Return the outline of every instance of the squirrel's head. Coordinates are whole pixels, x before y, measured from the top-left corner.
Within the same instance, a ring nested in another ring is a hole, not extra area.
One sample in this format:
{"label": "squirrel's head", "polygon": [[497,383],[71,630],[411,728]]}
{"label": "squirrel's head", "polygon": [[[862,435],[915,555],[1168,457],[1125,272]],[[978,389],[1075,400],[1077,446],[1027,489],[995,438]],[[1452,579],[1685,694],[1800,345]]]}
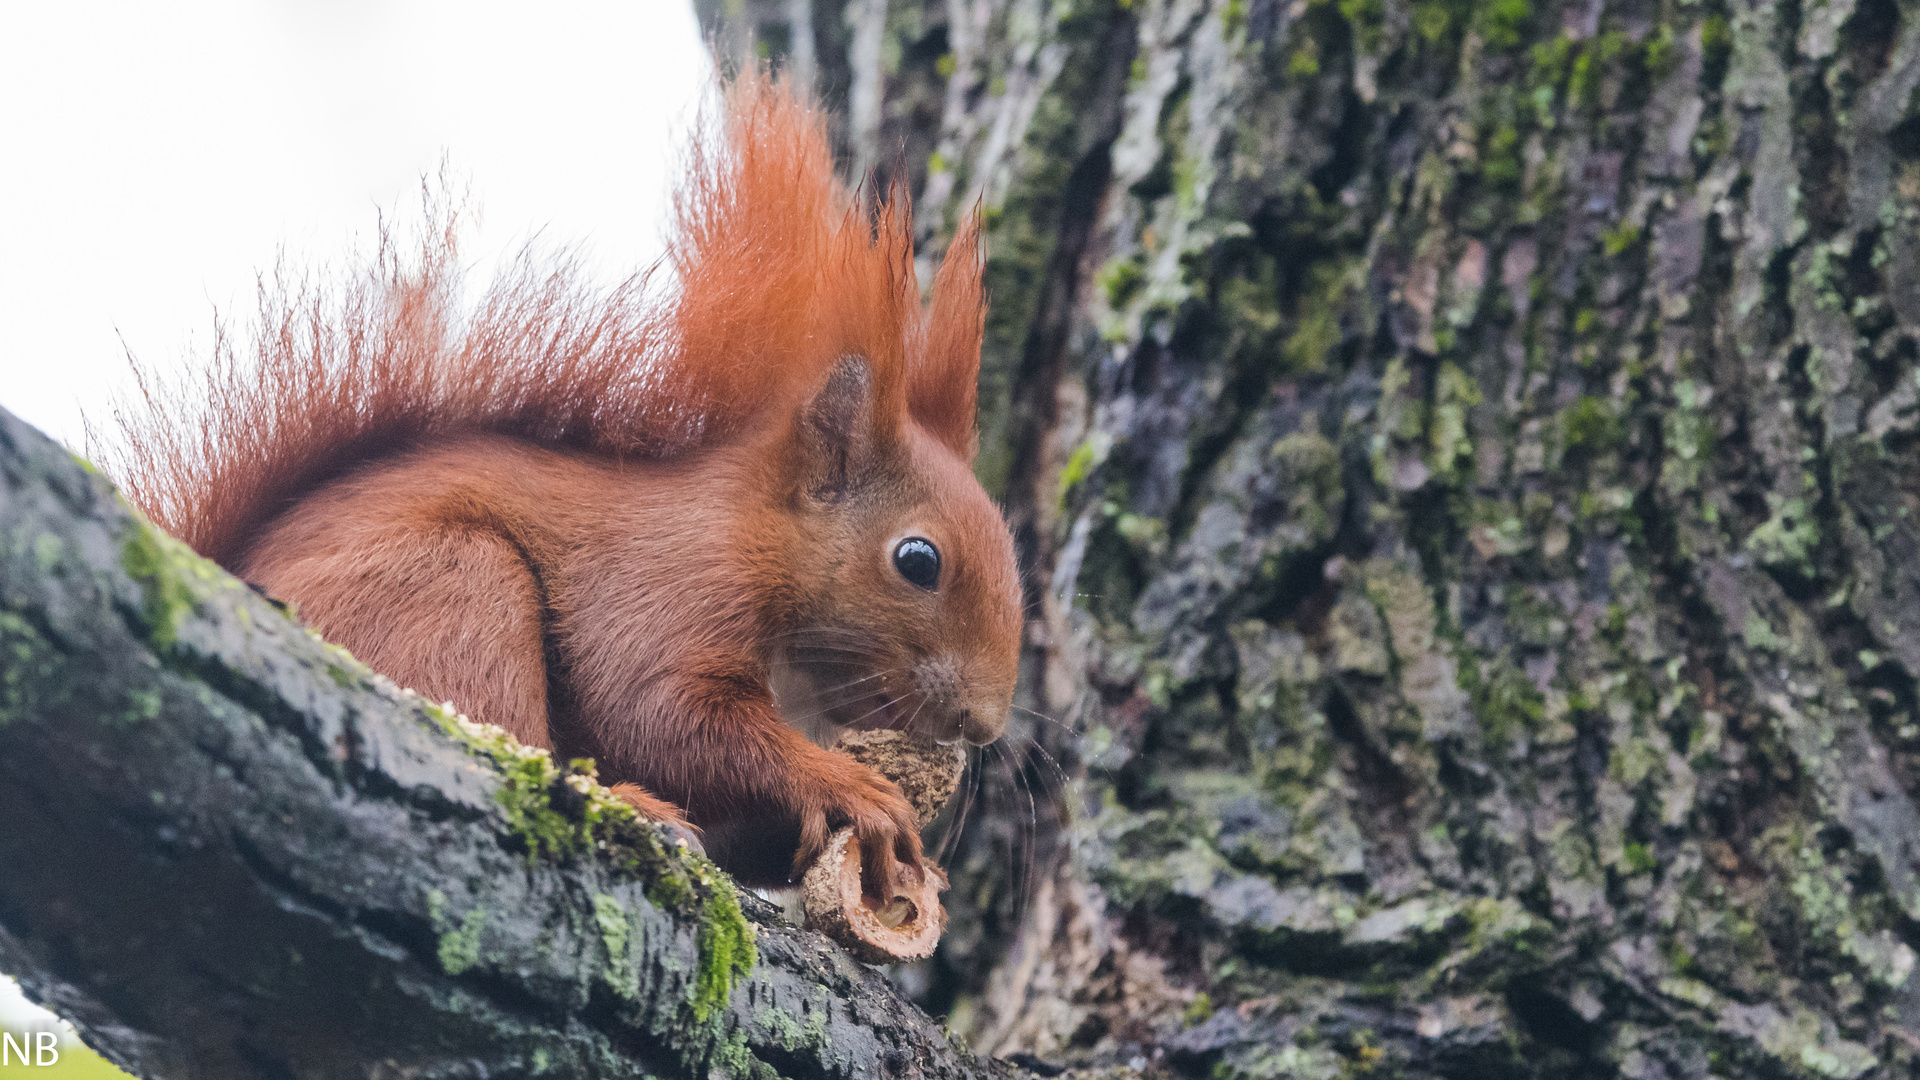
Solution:
{"label": "squirrel's head", "polygon": [[773,644],[770,679],[784,714],[819,742],[829,743],[845,728],[910,730],[943,741],[991,742],[1005,731],[1017,676],[1023,622],[1021,585],[1010,530],[972,471],[983,310],[976,231],[970,220],[952,242],[935,282],[931,310],[921,310],[909,267],[895,263],[892,288],[844,288],[823,308],[822,337],[845,346],[818,385],[795,406],[785,433],[787,470],[781,498],[796,524],[798,575],[792,621]]}
{"label": "squirrel's head", "polygon": [[865,358],[849,354],[797,416],[791,430],[783,509],[794,521],[792,614],[771,643],[770,679],[783,714],[817,741],[829,745],[843,728],[909,730],[942,741],[991,742],[1005,730],[1017,675],[1022,625],[1022,597],[1011,536],[1003,518],[972,472],[968,457],[911,417],[888,418],[880,409],[873,369]]}
{"label": "squirrel's head", "polygon": [[984,307],[976,220],[964,220],[950,244],[925,307],[915,277],[911,222],[903,191],[863,200],[839,183],[820,111],[779,81],[748,71],[735,82],[720,120],[696,145],[680,196],[674,260],[681,286],[675,315],[676,363],[661,372],[662,384],[714,433],[739,423],[759,430],[754,462],[772,462],[761,477],[780,536],[755,538],[758,560],[778,547],[781,565],[754,567],[778,602],[766,656],[771,684],[784,716],[824,744],[848,727],[911,729],[945,741],[989,742],[1004,731],[1016,679],[1022,624],[1020,584],[1009,529],[971,470]]}

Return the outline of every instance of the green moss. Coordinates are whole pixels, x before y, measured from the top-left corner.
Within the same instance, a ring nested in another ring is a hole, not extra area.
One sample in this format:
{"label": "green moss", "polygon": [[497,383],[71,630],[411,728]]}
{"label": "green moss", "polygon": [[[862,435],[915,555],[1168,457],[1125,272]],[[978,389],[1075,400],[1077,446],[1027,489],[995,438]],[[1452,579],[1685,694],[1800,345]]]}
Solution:
{"label": "green moss", "polygon": [[1063,505],[1072,489],[1086,480],[1097,467],[1103,463],[1111,447],[1111,438],[1103,433],[1093,433],[1076,447],[1062,471],[1059,483],[1059,495]]}
{"label": "green moss", "polygon": [[1062,497],[1075,486],[1084,480],[1093,467],[1094,451],[1093,443],[1091,439],[1083,441],[1074,451],[1062,471],[1060,483]]}
{"label": "green moss", "polygon": [[1604,233],[1602,238],[1605,255],[1610,258],[1618,255],[1632,247],[1638,242],[1641,231],[1639,226],[1626,223],[1620,225]]}
{"label": "green moss", "polygon": [[1714,422],[1704,408],[1704,395],[1692,380],[1680,380],[1674,387],[1675,408],[1668,410],[1664,419],[1664,457],[1660,482],[1669,495],[1678,497],[1697,492],[1706,463],[1712,459],[1716,439]]}
{"label": "green moss", "polygon": [[1296,306],[1293,328],[1280,348],[1286,374],[1291,375],[1316,374],[1326,370],[1328,357],[1343,339],[1340,317],[1363,278],[1357,264],[1346,262],[1326,262],[1313,267],[1309,274],[1307,286]]}
{"label": "green moss", "polygon": [[1563,453],[1569,456],[1596,456],[1617,448],[1624,440],[1625,428],[1608,399],[1586,394],[1561,413],[1560,422]]}
{"label": "green moss", "polygon": [[1523,164],[1519,156],[1520,136],[1518,128],[1513,123],[1501,123],[1492,130],[1487,139],[1481,155],[1481,169],[1483,177],[1491,184],[1509,188],[1518,184],[1524,174]]}
{"label": "green moss", "polygon": [[1289,494],[1287,507],[1290,518],[1298,522],[1315,543],[1332,539],[1337,528],[1336,512],[1340,504],[1341,484],[1338,446],[1316,432],[1293,432],[1276,441],[1268,450],[1267,459],[1275,467]]}
{"label": "green moss", "polygon": [[[1350,1075],[1349,1063],[1329,1046],[1287,1045],[1276,1048],[1264,1045],[1250,1045],[1230,1051],[1212,1070],[1213,1080],[1266,1080],[1283,1077],[1293,1080],[1333,1080]],[[1297,1037],[1302,1043],[1314,1041],[1314,1033],[1309,1029]]]}
{"label": "green moss", "polygon": [[594,919],[607,952],[606,981],[620,995],[631,1000],[639,994],[638,973],[632,953],[634,930],[631,917],[622,904],[613,896],[597,892],[593,897]]}
{"label": "green moss", "polygon": [[1429,436],[1430,452],[1428,464],[1434,475],[1443,477],[1453,475],[1457,464],[1471,455],[1472,444],[1467,427],[1468,410],[1482,401],[1478,386],[1458,365],[1448,362],[1441,365],[1436,378]]}
{"label": "green moss", "polygon": [[735,1030],[727,1033],[713,1043],[708,1053],[710,1065],[706,1072],[734,1078],[751,1078],[757,1080],[764,1076],[771,1080],[778,1075],[754,1058],[747,1044],[744,1031]]}
{"label": "green moss", "polygon": [[751,1023],[758,1026],[766,1038],[788,1051],[807,1049],[824,1056],[830,1041],[826,1031],[826,1024],[831,1003],[830,996],[824,988],[816,988],[814,999],[803,1007],[803,1016],[792,1010],[775,1006],[762,1008],[753,1015]]}
{"label": "green moss", "polygon": [[54,683],[58,671],[57,654],[48,641],[27,621],[10,612],[0,612],[0,726],[35,713],[64,699],[65,691]]}
{"label": "green moss", "polygon": [[655,905],[664,909],[689,913],[699,899],[688,874],[675,867],[668,866],[662,868],[649,884],[648,897]]}
{"label": "green moss", "polygon": [[[642,828],[633,810],[595,781],[590,760],[577,759],[563,772],[545,751],[523,746],[502,729],[476,724],[446,707],[428,705],[425,711],[452,737],[499,768],[502,782],[495,794],[513,835],[523,844],[529,860],[582,855],[600,848],[612,848],[625,867],[648,878],[648,899],[661,907],[687,912],[699,904],[697,939],[699,958],[689,997],[694,1021],[704,1024],[724,1010],[736,980],[752,968],[758,958],[752,927],[745,921],[732,880],[705,858],[683,855],[672,857],[654,829]],[[595,895],[591,914],[608,954],[607,981],[629,998],[639,993],[633,953],[636,944],[631,917],[614,896]],[[442,965],[470,965],[476,958],[481,915],[472,912],[457,930],[445,926],[445,898],[430,899],[436,924],[441,930]],[[577,814],[563,813],[551,800],[558,786],[568,786],[584,800]]]}
{"label": "green moss", "polygon": [[1097,282],[1106,298],[1109,307],[1117,311],[1125,308],[1138,293],[1145,282],[1145,270],[1136,258],[1126,258],[1113,260],[1098,273]]}
{"label": "green moss", "polygon": [[429,917],[439,935],[437,955],[443,969],[449,976],[457,976],[476,965],[480,957],[479,939],[486,920],[485,910],[477,907],[468,912],[455,927],[449,917],[447,897],[440,890],[429,892]]}
{"label": "green moss", "polygon": [[1746,540],[1746,547],[1769,565],[1793,570],[1805,576],[1813,576],[1811,555],[1820,542],[1821,530],[1805,498],[1785,498],[1769,493],[1767,499],[1773,515],[1753,531]]}
{"label": "green moss", "polygon": [[1371,53],[1375,52],[1381,47],[1386,8],[1383,0],[1338,0],[1337,9],[1349,23],[1353,31],[1356,47],[1360,52]]}
{"label": "green moss", "polygon": [[1590,48],[1601,64],[1607,66],[1617,66],[1632,62],[1629,56],[1636,48],[1636,44],[1628,35],[1616,29],[1604,32],[1595,39]]}
{"label": "green moss", "polygon": [[1662,24],[1644,46],[1643,63],[1649,77],[1656,81],[1671,73],[1679,57],[1675,49],[1675,36],[1670,25]]}
{"label": "green moss", "polygon": [[1243,31],[1247,21],[1248,0],[1228,0],[1221,14],[1223,29],[1226,36],[1231,37]]}
{"label": "green moss", "polygon": [[1469,946],[1476,949],[1503,946],[1524,952],[1550,944],[1553,939],[1553,927],[1542,919],[1531,914],[1515,899],[1481,897],[1469,901],[1462,910],[1470,926]]}
{"label": "green moss", "polygon": [[1500,51],[1512,49],[1520,44],[1526,24],[1532,16],[1531,0],[1488,0],[1476,9],[1476,22],[1483,41],[1489,49]]}
{"label": "green moss", "polygon": [[1404,357],[1397,356],[1389,361],[1381,376],[1377,432],[1371,441],[1370,452],[1375,478],[1384,487],[1392,486],[1396,461],[1411,443],[1415,445],[1426,428],[1428,402],[1414,390],[1413,373]]}
{"label": "green moss", "polygon": [[1770,828],[1759,837],[1756,848],[1787,882],[1787,890],[1797,903],[1798,914],[1812,941],[1824,950],[1840,953],[1846,940],[1861,929],[1861,919],[1855,910],[1854,889],[1847,864],[1829,857],[1816,837],[1809,835],[1800,823],[1788,822]]}
{"label": "green moss", "polygon": [[1553,125],[1554,104],[1560,87],[1566,78],[1575,50],[1575,45],[1571,38],[1563,33],[1552,40],[1535,45],[1531,51],[1531,65],[1526,81],[1526,94],[1521,100],[1543,127],[1550,129]]}
{"label": "green moss", "polygon": [[1190,219],[1197,217],[1200,209],[1199,193],[1202,183],[1211,176],[1211,169],[1206,162],[1184,154],[1175,158],[1171,167],[1172,188],[1178,210],[1183,218]]}
{"label": "green moss", "polygon": [[1217,302],[1226,317],[1236,324],[1252,339],[1265,339],[1278,329],[1281,321],[1270,260],[1261,260],[1261,281],[1235,275],[1219,283]]}
{"label": "green moss", "polygon": [[707,882],[711,890],[701,915],[698,933],[699,966],[696,972],[691,1003],[695,1021],[703,1023],[725,1008],[737,979],[751,970],[758,960],[753,929],[746,921],[730,881],[716,876]]}
{"label": "green moss", "polygon": [[149,642],[158,649],[165,649],[177,640],[179,624],[195,605],[194,594],[179,574],[176,564],[182,555],[197,558],[181,544],[157,530],[144,526],[136,526],[122,547],[121,564],[126,573],[142,586],[143,594],[143,616],[149,635]]}
{"label": "green moss", "polygon": [[1720,80],[1714,73],[1724,74],[1731,56],[1732,46],[1732,34],[1730,21],[1723,14],[1715,14],[1702,21],[1700,28],[1700,36],[1704,68],[1703,79],[1709,86],[1717,85]]}
{"label": "green moss", "polygon": [[1165,523],[1158,519],[1122,512],[1114,520],[1115,531],[1135,549],[1155,557],[1166,552],[1168,541]]}
{"label": "green moss", "polygon": [[803,1044],[813,1047],[824,1053],[830,1046],[831,1040],[826,1027],[828,1016],[824,1002],[808,1014],[802,1033]]}
{"label": "green moss", "polygon": [[1566,87],[1566,96],[1569,108],[1576,106],[1592,106],[1592,85],[1594,61],[1591,52],[1583,50],[1573,60]]}
{"label": "green moss", "polygon": [[162,697],[157,688],[132,688],[127,691],[128,711],[123,718],[130,722],[142,722],[154,719],[161,715]]}
{"label": "green moss", "polygon": [[[525,746],[500,727],[477,724],[444,705],[425,704],[425,710],[441,729],[474,753],[493,762],[503,780],[494,798],[504,811],[510,832],[521,841],[530,862],[543,858],[583,854],[591,850],[598,839],[615,827],[636,825],[639,819],[632,809],[596,782],[589,759],[577,759],[563,773],[547,751]],[[572,788],[584,801],[576,816],[561,812],[551,801],[557,784]],[[657,848],[648,855],[664,855],[664,846],[649,832]],[[629,838],[642,840],[638,829]]]}
{"label": "green moss", "polygon": [[495,798],[505,811],[510,828],[523,842],[531,862],[543,855],[557,856],[580,851],[591,842],[591,832],[580,823],[559,812],[551,803],[551,788],[560,775],[549,756],[528,754],[503,761],[503,784],[495,791]]}
{"label": "green moss", "polygon": [[1215,1006],[1208,992],[1202,991],[1189,1003],[1183,1014],[1184,1022],[1189,1026],[1193,1026],[1203,1023],[1215,1013]]}
{"label": "green moss", "polygon": [[1646,844],[1635,842],[1624,845],[1624,857],[1627,864],[1636,873],[1644,874],[1653,872],[1657,865],[1657,860]]}
{"label": "green moss", "polygon": [[1568,65],[1574,50],[1574,41],[1564,32],[1551,40],[1535,45],[1530,52],[1531,65],[1527,81],[1528,89],[1535,89],[1544,87],[1557,89],[1566,75]]}
{"label": "green moss", "polygon": [[1438,45],[1446,36],[1453,23],[1451,7],[1442,0],[1420,0],[1412,5],[1412,21],[1415,32],[1429,45]]}
{"label": "green moss", "polygon": [[792,1051],[800,1047],[803,1034],[803,1028],[800,1021],[789,1011],[778,1007],[771,1007],[762,1011],[757,1017],[762,1029],[784,1049]]}
{"label": "green moss", "polygon": [[1462,656],[1458,668],[1460,685],[1468,694],[1473,704],[1473,711],[1490,742],[1499,747],[1509,746],[1525,733],[1539,730],[1547,714],[1545,697],[1519,667],[1504,655],[1483,665],[1469,656]]}
{"label": "green moss", "polygon": [[52,571],[57,565],[64,550],[64,544],[59,536],[49,533],[44,533],[35,538],[34,547],[37,566],[44,573]]}
{"label": "green moss", "polygon": [[1743,629],[1743,638],[1748,647],[1756,650],[1768,652],[1781,652],[1782,642],[1770,624],[1756,616],[1749,618]]}

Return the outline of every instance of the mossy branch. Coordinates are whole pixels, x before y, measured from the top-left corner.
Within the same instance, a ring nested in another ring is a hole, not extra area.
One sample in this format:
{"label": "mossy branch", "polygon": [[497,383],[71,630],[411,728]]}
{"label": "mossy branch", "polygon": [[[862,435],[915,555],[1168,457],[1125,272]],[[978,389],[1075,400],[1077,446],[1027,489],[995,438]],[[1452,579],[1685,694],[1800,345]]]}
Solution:
{"label": "mossy branch", "polygon": [[704,858],[686,853],[606,794],[579,762],[565,766],[394,686],[139,518],[82,462],[0,409],[0,822],[0,969],[75,1023],[88,1043],[133,1073],[160,1076],[621,1076],[968,1077],[989,1071],[871,971],[815,935],[788,926]]}

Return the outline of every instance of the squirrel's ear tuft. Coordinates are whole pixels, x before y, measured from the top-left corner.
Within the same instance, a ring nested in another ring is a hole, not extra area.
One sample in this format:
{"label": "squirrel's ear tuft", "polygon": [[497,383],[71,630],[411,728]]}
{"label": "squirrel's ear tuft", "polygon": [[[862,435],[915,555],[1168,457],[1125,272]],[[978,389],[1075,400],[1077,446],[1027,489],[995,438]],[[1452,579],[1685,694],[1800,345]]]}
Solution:
{"label": "squirrel's ear tuft", "polygon": [[964,219],[949,246],[935,280],[924,343],[913,369],[908,402],[913,419],[962,457],[970,461],[978,449],[976,418],[979,371],[984,330],[985,302],[979,246],[979,224],[977,210]]}
{"label": "squirrel's ear tuft", "polygon": [[803,490],[813,499],[831,502],[843,501],[860,483],[868,467],[874,462],[883,436],[876,421],[874,373],[868,361],[857,354],[841,357],[820,390],[802,407],[796,430],[797,458]]}

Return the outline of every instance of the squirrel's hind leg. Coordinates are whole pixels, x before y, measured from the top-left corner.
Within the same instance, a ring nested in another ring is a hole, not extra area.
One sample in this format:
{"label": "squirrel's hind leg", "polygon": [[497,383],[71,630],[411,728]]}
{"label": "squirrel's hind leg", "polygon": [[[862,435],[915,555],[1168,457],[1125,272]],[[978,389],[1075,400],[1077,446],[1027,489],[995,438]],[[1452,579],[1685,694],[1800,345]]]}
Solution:
{"label": "squirrel's hind leg", "polygon": [[[373,535],[366,522],[352,522],[350,511],[315,529],[315,522],[294,520],[268,536],[247,561],[246,575],[273,596],[295,602],[300,615],[325,636],[395,682],[436,701],[449,701],[471,719],[500,726],[527,745],[551,750],[544,594],[521,549],[502,535],[479,529],[402,528]],[[349,543],[339,543],[341,530],[349,533]]]}
{"label": "squirrel's hind leg", "polygon": [[[437,701],[448,701],[471,718],[503,727],[526,745],[553,750],[546,640],[547,600],[539,578],[520,547],[506,537],[484,529],[418,527],[375,530],[330,506],[314,514],[293,513],[254,550],[243,571],[269,595],[296,603],[300,614],[324,635],[394,681]],[[704,853],[700,834],[679,808],[632,783],[618,783],[610,791],[693,850]],[[340,532],[357,533],[349,544],[339,544]]]}

